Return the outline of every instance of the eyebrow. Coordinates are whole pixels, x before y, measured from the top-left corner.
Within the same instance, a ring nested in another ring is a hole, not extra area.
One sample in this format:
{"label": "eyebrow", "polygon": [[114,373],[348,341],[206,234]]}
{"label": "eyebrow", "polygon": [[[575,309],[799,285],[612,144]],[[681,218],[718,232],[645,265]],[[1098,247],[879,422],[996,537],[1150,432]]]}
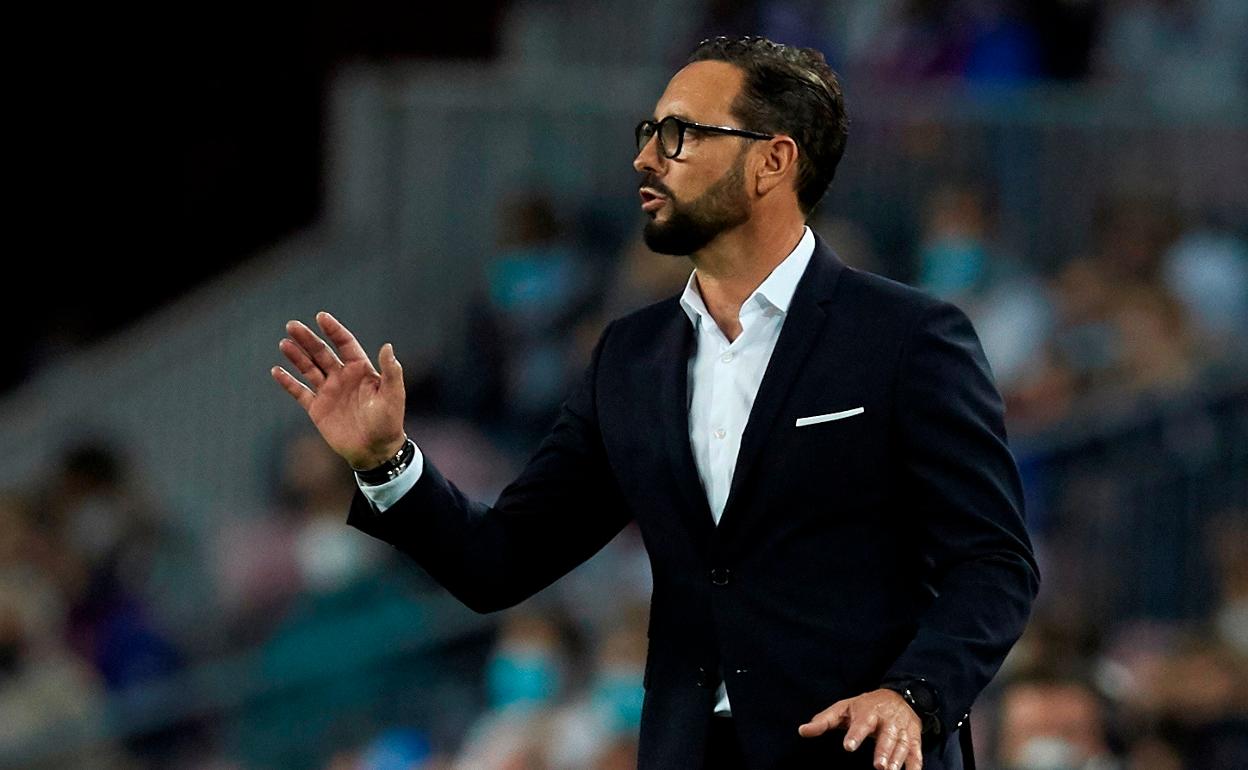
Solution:
{"label": "eyebrow", "polygon": [[[699,122],[701,121],[696,121],[689,117],[687,113],[681,112],[672,112],[663,117],[673,117],[690,122]],[[653,116],[649,119],[654,122],[658,122],[661,119],[656,116]]]}

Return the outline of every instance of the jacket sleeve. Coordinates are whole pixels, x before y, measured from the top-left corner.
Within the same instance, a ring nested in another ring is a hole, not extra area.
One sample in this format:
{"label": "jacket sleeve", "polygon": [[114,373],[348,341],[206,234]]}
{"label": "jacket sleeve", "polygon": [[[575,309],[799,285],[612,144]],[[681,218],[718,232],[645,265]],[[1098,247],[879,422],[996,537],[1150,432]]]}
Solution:
{"label": "jacket sleeve", "polygon": [[508,484],[492,507],[469,499],[427,457],[418,482],[393,505],[380,514],[357,489],[347,517],[347,524],[386,542],[415,559],[437,581],[471,609],[483,613],[511,607],[538,592],[596,553],[632,519],[606,458],[596,411],[597,368],[610,330],[609,324],[597,343],[582,381],[562,406],[556,422],[516,480]]}
{"label": "jacket sleeve", "polygon": [[923,677],[937,690],[940,721],[947,731],[963,725],[973,701],[998,670],[1010,648],[1022,634],[1039,586],[1039,572],[1025,524],[1022,487],[1017,467],[1007,445],[1003,405],[976,334],[962,310],[941,300],[922,312],[901,356],[894,424],[902,457],[900,487],[920,551],[927,561],[929,579],[937,594],[922,614],[916,635],[885,675],[884,681]]}

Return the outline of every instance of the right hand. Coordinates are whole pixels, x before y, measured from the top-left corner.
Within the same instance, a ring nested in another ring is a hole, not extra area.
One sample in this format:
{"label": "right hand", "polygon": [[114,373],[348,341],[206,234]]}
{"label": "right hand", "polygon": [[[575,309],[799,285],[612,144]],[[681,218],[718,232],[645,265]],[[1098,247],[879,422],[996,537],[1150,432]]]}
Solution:
{"label": "right hand", "polygon": [[405,390],[401,367],[389,342],[379,352],[380,373],[374,367],[355,337],[329,313],[322,311],[315,316],[317,323],[338,353],[300,321],[292,320],[285,325],[289,337],[279,341],[279,349],[301,373],[311,387],[301,382],[279,365],[269,370],[274,379],[303,407],[327,444],[356,470],[372,469],[394,456],[406,440],[404,429]]}

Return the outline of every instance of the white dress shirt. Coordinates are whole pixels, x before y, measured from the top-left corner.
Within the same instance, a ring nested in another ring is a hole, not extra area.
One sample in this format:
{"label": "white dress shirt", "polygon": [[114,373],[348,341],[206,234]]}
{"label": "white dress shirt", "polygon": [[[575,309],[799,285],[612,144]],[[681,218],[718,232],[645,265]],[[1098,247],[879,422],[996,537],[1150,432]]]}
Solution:
{"label": "white dress shirt", "polygon": [[[696,268],[691,274],[679,302],[694,328],[696,349],[688,361],[689,411],[689,437],[696,466],[716,524],[720,520],[728,495],[744,428],[798,283],[813,253],[815,236],[807,226],[796,247],[770,273],[739,309],[740,334],[731,343],[712,318],[699,292]],[[360,487],[379,512],[387,509],[414,485],[423,471],[423,456],[418,447],[413,461],[403,473],[383,485]],[[715,713],[731,714],[725,684],[721,681],[716,693]]]}
{"label": "white dress shirt", "polygon": [[[689,433],[693,456],[716,524],[720,521],[730,488],[743,432],[762,379],[777,341],[795,289],[813,253],[814,237],[809,228],[804,228],[804,233],[796,247],[766,278],[743,304],[739,313],[741,332],[731,343],[709,313],[698,290],[695,269],[679,302],[695,328],[696,344],[688,365],[690,394]],[[731,714],[725,683],[721,681],[716,693],[715,713]]]}

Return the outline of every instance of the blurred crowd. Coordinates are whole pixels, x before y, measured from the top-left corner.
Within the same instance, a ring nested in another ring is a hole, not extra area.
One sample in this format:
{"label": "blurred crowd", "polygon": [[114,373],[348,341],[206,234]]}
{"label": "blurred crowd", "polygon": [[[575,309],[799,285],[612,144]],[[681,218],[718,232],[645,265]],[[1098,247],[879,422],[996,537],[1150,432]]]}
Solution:
{"label": "blurred crowd", "polygon": [[[354,484],[350,472],[313,432],[283,438],[271,506],[222,518],[204,534],[173,529],[116,448],[94,441],[67,449],[60,468],[31,496],[11,494],[0,500],[0,760],[0,768],[179,768],[192,769],[324,767],[630,767],[639,725],[650,584],[648,562],[632,527],[572,579],[472,632],[426,647],[403,642],[423,630],[437,639],[438,617],[425,614],[434,583],[399,553],[344,526],[345,512]],[[419,422],[422,443],[474,496],[496,496],[513,466],[480,432],[452,418]],[[121,727],[135,719],[154,726],[128,733]],[[406,716],[417,724],[382,727]],[[173,696],[156,688],[172,682]]]}
{"label": "blurred crowd", "polygon": [[1237,104],[1248,89],[1248,8],[1237,0],[881,0],[746,0],[712,0],[697,33],[704,37],[720,34],[753,34],[822,50],[833,68],[850,82],[922,83],[937,80],[960,81],[972,86],[1007,87],[1058,81],[1124,85],[1158,105],[1180,114]]}
{"label": "blurred crowd", "polygon": [[[832,67],[865,99],[885,86],[923,85],[943,81],[1001,89],[1054,83],[1112,87],[1114,95],[1140,98],[1165,115],[1181,117],[1240,107],[1248,98],[1248,4],[1233,0],[677,0],[638,6],[628,20],[651,30],[667,66],[676,71],[697,41],[713,35],[754,34],[823,51]],[[523,8],[540,9],[571,36],[601,28],[600,17],[611,15],[609,2],[488,0],[457,4],[446,11],[472,23],[446,24],[437,35],[410,35],[417,14],[407,5],[382,1],[361,12],[359,4],[331,4],[295,21],[285,14],[256,17],[241,25],[229,14],[200,19],[208,42],[181,52],[174,69],[138,67],[145,88],[197,84],[178,98],[188,117],[176,129],[163,123],[162,154],[152,154],[152,143],[136,143],[125,163],[183,168],[182,176],[152,175],[154,188],[173,187],[178,205],[167,218],[198,233],[183,247],[197,250],[194,262],[223,268],[232,263],[214,255],[245,243],[255,248],[311,217],[318,192],[315,130],[307,122],[320,109],[317,94],[338,62],[332,57],[400,55],[460,58],[497,56],[496,31]],[[190,263],[126,292],[124,302],[100,300],[95,285],[108,279],[107,269],[81,258],[70,273],[55,276],[67,289],[45,300],[57,309],[14,343],[12,355],[0,362],[0,393],[18,385],[35,370],[64,357],[104,330],[114,330],[189,288]],[[120,28],[102,39],[124,39],[129,47],[160,60],[171,52],[152,50],[150,36],[127,38]],[[637,63],[637,50],[619,44],[588,49],[588,55]],[[83,66],[120,77],[110,49]],[[164,120],[166,109],[145,113],[137,91],[125,108],[154,121]],[[166,205],[166,195],[121,200],[149,207]],[[116,88],[100,86],[99,104],[112,104]],[[109,145],[99,138],[87,146],[104,154]],[[547,54],[563,57],[567,47],[554,45]],[[215,59],[227,47],[235,58]],[[513,57],[531,57],[530,51],[511,51]]]}
{"label": "blurred crowd", "polygon": [[1163,399],[1242,364],[1248,356],[1248,241],[1190,212],[1181,212],[1165,200],[1128,194],[1104,200],[1096,213],[1087,247],[1047,270],[1030,269],[997,244],[987,191],[974,185],[947,185],[931,193],[924,207],[916,284],[963,307],[974,321],[1007,407],[1007,417],[1014,432],[1037,432],[1087,412],[1121,411],[1140,401]]}
{"label": "blurred crowd", "polygon": [[1027,631],[1007,658],[1000,673],[978,700],[971,720],[978,754],[990,758],[989,767],[1041,769],[1052,768],[1175,770],[1190,768],[1240,768],[1248,763],[1248,593],[1248,516],[1241,509],[1212,519],[1206,531],[1204,555],[1215,578],[1215,603],[1207,614],[1181,620],[1143,617],[1089,618],[1073,614],[1062,590],[1043,591]]}
{"label": "blurred crowd", "polygon": [[[1005,401],[1010,433],[1037,434],[1091,413],[1121,412],[1187,391],[1199,384],[1241,376],[1248,357],[1248,238],[1196,212],[1185,212],[1163,198],[1128,193],[1101,200],[1085,247],[1054,266],[1033,266],[1003,245],[996,227],[993,192],[982,182],[949,182],[932,189],[917,213],[919,235],[910,258],[880,255],[867,228],[830,212],[817,211],[811,223],[847,264],[921,287],[964,308],[974,323]],[[625,244],[618,258],[585,257],[572,235],[562,235],[553,222],[555,203],[528,189],[504,204],[501,249],[487,264],[472,305],[457,370],[428,371],[414,409],[431,398],[499,436],[519,436],[520,446],[532,446],[552,421],[564,396],[580,376],[598,333],[611,317],[681,292],[692,268],[686,259],[654,256],[638,240]]]}

